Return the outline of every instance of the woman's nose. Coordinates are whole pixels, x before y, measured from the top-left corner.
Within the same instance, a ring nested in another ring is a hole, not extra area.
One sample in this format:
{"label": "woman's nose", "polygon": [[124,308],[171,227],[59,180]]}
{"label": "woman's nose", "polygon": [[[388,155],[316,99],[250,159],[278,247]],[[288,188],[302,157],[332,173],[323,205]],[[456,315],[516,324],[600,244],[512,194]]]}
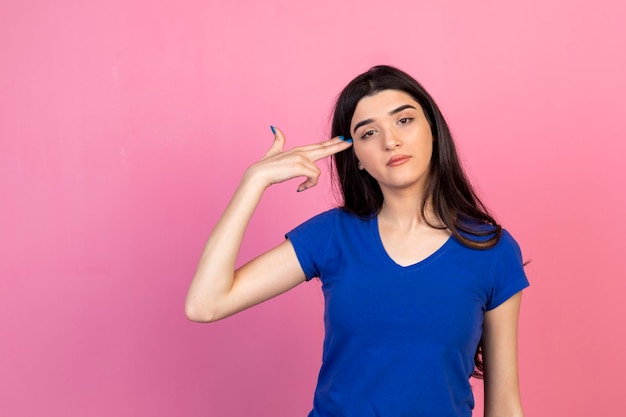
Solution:
{"label": "woman's nose", "polygon": [[385,149],[390,149],[388,150],[394,149],[400,146],[400,138],[391,130],[387,130],[384,135],[384,143]]}

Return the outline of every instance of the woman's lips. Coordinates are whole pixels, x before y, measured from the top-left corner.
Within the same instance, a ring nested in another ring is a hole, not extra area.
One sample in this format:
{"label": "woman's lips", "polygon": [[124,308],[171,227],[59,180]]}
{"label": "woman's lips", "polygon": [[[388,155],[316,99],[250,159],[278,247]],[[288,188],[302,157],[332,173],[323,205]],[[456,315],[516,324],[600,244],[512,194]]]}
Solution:
{"label": "woman's lips", "polygon": [[392,167],[396,166],[401,165],[408,161],[411,157],[407,155],[395,155],[388,160],[387,165],[388,166]]}

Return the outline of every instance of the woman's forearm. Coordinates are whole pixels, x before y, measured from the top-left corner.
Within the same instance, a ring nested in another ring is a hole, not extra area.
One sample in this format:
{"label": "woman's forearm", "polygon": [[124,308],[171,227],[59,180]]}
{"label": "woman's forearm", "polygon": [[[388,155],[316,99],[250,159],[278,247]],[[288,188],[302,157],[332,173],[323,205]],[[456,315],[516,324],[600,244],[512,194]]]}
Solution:
{"label": "woman's forearm", "polygon": [[197,270],[188,291],[185,307],[186,315],[191,321],[212,321],[221,299],[227,295],[233,284],[235,269],[235,264],[245,231],[266,187],[247,172],[242,179],[229,204],[212,231],[202,253]]}
{"label": "woman's forearm", "polygon": [[[265,189],[271,185],[304,176],[305,181],[298,186],[299,191],[310,188],[317,184],[320,171],[314,162],[348,148],[352,144],[340,138],[331,139],[324,142],[283,151],[285,139],[281,131],[276,128],[274,143],[264,157],[247,169],[229,204],[212,231],[203,251],[197,270],[189,289],[185,306],[186,314],[189,319],[196,321],[212,321],[241,310],[271,297],[292,286],[302,273],[292,248],[276,248],[261,255],[255,259],[254,268],[235,270],[235,264],[245,231]],[[256,275],[260,275],[263,280],[275,275],[278,279],[263,288],[258,285],[259,281]],[[236,281],[237,291],[232,291]],[[276,265],[280,265],[280,271],[276,270]]]}

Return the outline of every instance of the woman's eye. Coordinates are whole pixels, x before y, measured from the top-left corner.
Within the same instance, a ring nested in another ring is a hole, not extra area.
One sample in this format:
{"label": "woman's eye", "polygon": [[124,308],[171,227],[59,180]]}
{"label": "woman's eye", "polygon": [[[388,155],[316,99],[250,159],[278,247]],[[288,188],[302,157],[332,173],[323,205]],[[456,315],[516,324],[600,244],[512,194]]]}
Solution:
{"label": "woman's eye", "polygon": [[361,137],[363,139],[367,138],[371,136],[375,133],[374,130],[369,130],[365,132]]}
{"label": "woman's eye", "polygon": [[373,129],[368,131],[362,134],[364,135],[360,137],[363,139],[368,138],[374,134],[375,133]]}
{"label": "woman's eye", "polygon": [[410,122],[413,118],[405,117],[398,120],[399,125],[400,124],[405,124]]}

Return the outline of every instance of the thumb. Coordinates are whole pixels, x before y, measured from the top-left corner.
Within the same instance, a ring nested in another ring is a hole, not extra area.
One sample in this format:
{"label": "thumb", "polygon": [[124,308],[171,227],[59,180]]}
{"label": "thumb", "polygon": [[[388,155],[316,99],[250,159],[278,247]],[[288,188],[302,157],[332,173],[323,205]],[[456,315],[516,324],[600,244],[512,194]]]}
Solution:
{"label": "thumb", "polygon": [[264,157],[269,157],[278,154],[282,152],[284,147],[285,141],[285,137],[281,130],[273,126],[270,126],[272,131],[274,134],[274,141],[272,145]]}

